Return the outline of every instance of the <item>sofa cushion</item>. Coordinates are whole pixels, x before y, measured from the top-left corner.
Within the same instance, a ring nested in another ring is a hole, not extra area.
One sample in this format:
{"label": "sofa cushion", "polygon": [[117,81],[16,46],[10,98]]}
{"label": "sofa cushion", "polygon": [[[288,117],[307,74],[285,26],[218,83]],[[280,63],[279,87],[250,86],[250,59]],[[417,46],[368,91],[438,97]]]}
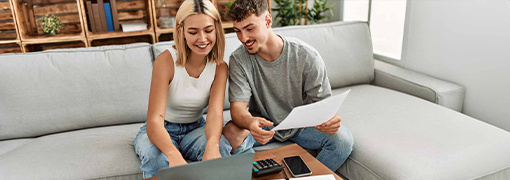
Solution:
{"label": "sofa cushion", "polygon": [[129,45],[111,46],[99,48],[86,48],[19,54],[0,55],[0,85],[0,140],[5,139],[41,136],[47,134],[91,127],[140,122],[144,122],[146,118],[152,68],[152,54],[151,47],[147,42]]}
{"label": "sofa cushion", "polygon": [[29,139],[22,139],[8,140],[0,141],[0,155],[7,153],[32,141],[33,139],[31,138]]}
{"label": "sofa cushion", "polygon": [[95,179],[100,178],[123,179],[142,179],[142,173],[140,169],[140,160],[135,153],[134,148],[134,139],[139,129],[144,124],[138,123],[135,124],[96,128],[75,131],[49,135],[34,139],[30,142],[23,145],[7,153],[0,155],[0,173],[3,179]]}
{"label": "sofa cushion", "polygon": [[338,94],[348,89],[352,89],[340,109],[338,114],[342,119],[342,124],[348,127],[354,136],[354,145],[352,154],[338,171],[350,179],[393,179],[397,180],[418,179],[473,179],[493,174],[505,173],[504,169],[510,167],[510,133],[501,129],[452,110],[419,98],[387,89],[370,85],[361,85],[333,90],[333,94]]}

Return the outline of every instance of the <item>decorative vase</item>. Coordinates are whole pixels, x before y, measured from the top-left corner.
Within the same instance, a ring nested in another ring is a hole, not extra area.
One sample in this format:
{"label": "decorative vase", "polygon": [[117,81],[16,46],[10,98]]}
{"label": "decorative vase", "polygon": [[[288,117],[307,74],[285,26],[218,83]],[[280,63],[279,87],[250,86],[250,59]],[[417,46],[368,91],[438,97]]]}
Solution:
{"label": "decorative vase", "polygon": [[159,21],[160,25],[159,26],[163,28],[173,28],[175,22],[173,21],[175,21],[175,17],[171,17],[166,16],[162,17],[159,17]]}

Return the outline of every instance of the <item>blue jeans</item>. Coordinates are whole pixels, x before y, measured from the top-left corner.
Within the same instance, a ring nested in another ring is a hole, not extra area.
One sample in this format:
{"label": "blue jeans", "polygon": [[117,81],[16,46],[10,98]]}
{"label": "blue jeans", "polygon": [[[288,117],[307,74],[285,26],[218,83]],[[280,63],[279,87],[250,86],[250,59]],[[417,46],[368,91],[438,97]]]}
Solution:
{"label": "blue jeans", "polygon": [[[187,124],[176,124],[165,121],[164,126],[171,138],[173,144],[181,153],[185,159],[196,161],[201,161],[207,141],[205,133],[205,122],[204,117],[195,122]],[[146,123],[140,129],[135,139],[134,145],[136,153],[141,160],[141,164],[140,169],[142,170],[144,179],[156,176],[159,169],[169,167],[169,159],[148,139],[146,128]],[[230,144],[224,136],[222,135],[220,139],[219,150],[220,148],[220,153],[223,157],[230,156],[230,152],[232,148]]]}
{"label": "blue jeans", "polygon": [[[320,152],[316,158],[323,164],[327,167],[334,172],[342,165],[351,153],[353,148],[353,138],[351,132],[345,126],[341,126],[338,131],[334,134],[330,134],[324,133],[318,130],[313,127],[301,128],[292,138],[288,139],[302,147],[307,149],[320,150]],[[235,149],[233,154],[238,154],[235,152],[254,152],[253,147],[262,146],[262,144],[256,142],[251,134],[250,134],[237,149]],[[272,142],[276,139],[272,138],[268,143]]]}

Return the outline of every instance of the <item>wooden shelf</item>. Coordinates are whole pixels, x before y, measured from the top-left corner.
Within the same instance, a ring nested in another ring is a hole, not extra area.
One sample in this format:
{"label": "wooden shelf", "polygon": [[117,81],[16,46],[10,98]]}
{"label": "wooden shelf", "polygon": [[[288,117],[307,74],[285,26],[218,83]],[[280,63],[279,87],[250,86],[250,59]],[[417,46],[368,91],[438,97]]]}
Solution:
{"label": "wooden shelf", "polygon": [[58,35],[49,36],[45,35],[33,36],[25,36],[27,37],[23,40],[21,41],[25,44],[34,44],[53,43],[66,42],[77,41],[81,41],[86,42],[86,38],[84,37],[80,34],[56,34]]}
{"label": "wooden shelf", "polygon": [[[107,43],[103,42],[109,39],[112,41],[117,41],[120,43],[127,42],[118,38],[127,37],[150,36],[150,43],[155,43],[154,28],[152,17],[152,0],[132,0],[128,1],[122,0],[116,0],[116,9],[114,12],[112,9],[112,16],[117,16],[117,22],[114,17],[114,24],[118,23],[119,27],[114,31],[102,32],[93,32],[92,27],[88,25],[91,23],[90,19],[88,15],[85,3],[90,0],[79,0],[82,7],[82,18],[84,21],[84,30],[86,33],[88,44],[89,46],[93,46],[107,44],[119,44],[115,42]],[[120,30],[121,24],[126,23],[132,23],[134,22],[143,22],[147,24],[147,30],[130,32],[123,32]],[[98,43],[92,42],[100,40],[102,41]],[[112,3],[107,0],[103,1]],[[118,14],[114,15],[115,11]]]}
{"label": "wooden shelf", "polygon": [[[76,40],[83,41],[86,45],[86,37],[83,28],[83,22],[81,18],[81,7],[78,0],[11,0],[14,9],[16,13],[15,14],[18,20],[19,34],[22,43],[27,44],[56,43],[63,42],[78,41]],[[38,22],[41,16],[46,14],[54,14],[60,18],[65,27],[61,29],[57,35],[51,36],[44,35],[42,28],[38,26]]]}
{"label": "wooden shelf", "polygon": [[18,43],[21,41],[17,40],[2,40],[4,41],[0,41],[0,44],[7,44]]}
{"label": "wooden shelf", "polygon": [[4,41],[0,41],[0,54],[7,53],[20,53],[24,52],[23,47],[22,49],[21,42],[18,40],[8,40]]}
{"label": "wooden shelf", "polygon": [[153,30],[145,30],[143,31],[125,32],[108,32],[92,34],[88,36],[88,39],[91,40],[106,39],[113,38],[126,37],[130,37],[144,35],[151,35],[154,33]]}
{"label": "wooden shelf", "polygon": [[69,48],[87,47],[86,45],[86,41],[82,40],[73,40],[67,41],[59,40],[61,41],[47,42],[42,42],[44,43],[38,42],[29,42],[23,41],[22,43],[22,47],[25,53],[26,52],[32,52],[48,50],[52,49]]}
{"label": "wooden shelf", "polygon": [[[92,0],[0,0],[0,53],[13,52],[29,52],[60,48],[85,47],[116,44],[122,44],[138,42],[146,42],[153,43],[173,40],[174,28],[165,28],[159,27],[158,19],[163,15],[165,17],[175,17],[177,10],[185,0],[166,0],[166,7],[162,7],[159,0],[101,0],[111,4],[112,12],[112,19],[118,19],[113,22],[115,31],[107,32],[103,29],[99,31],[91,29],[86,2]],[[56,35],[50,36],[44,35],[41,28],[36,25],[43,14],[56,14],[66,26]],[[211,0],[218,10],[222,18],[224,28],[226,33],[232,32],[233,24],[225,20],[225,16],[228,9],[226,6],[231,0]],[[122,32],[120,24],[134,22],[143,22],[147,24],[147,30],[131,32]],[[97,0],[93,0],[95,5]]]}
{"label": "wooden shelf", "polygon": [[[155,35],[155,38],[156,42],[173,40],[173,36],[171,35],[174,31],[174,28],[164,28],[160,27],[160,20],[159,20],[161,16],[170,17],[175,19],[175,16],[179,7],[184,1],[185,0],[165,0],[166,4],[166,7],[161,7],[163,6],[160,2],[159,0],[152,0],[152,12]],[[167,37],[162,37],[163,35]],[[176,23],[174,21],[174,23],[172,25]]]}
{"label": "wooden shelf", "polygon": [[159,31],[161,34],[172,33],[174,32],[174,28],[166,28],[164,29],[160,29]]}
{"label": "wooden shelf", "polygon": [[14,42],[19,41],[17,22],[16,20],[15,13],[13,6],[11,2],[7,0],[0,0],[0,43],[4,44],[9,43],[11,43],[14,39]]}
{"label": "wooden shelf", "polygon": [[[174,32],[174,28],[163,28],[159,27],[160,23],[158,21],[161,16],[175,17],[177,11],[180,5],[185,0],[166,0],[166,7],[162,7],[161,3],[157,0],[152,0],[153,13],[153,17],[155,30],[156,42],[172,40],[173,38],[171,34]],[[218,9],[220,15],[224,15],[228,10],[226,6],[231,0],[210,0]],[[232,22],[226,21],[222,19],[223,22],[222,25],[224,29],[228,29],[233,28]],[[171,37],[169,38],[162,38],[163,35]]]}

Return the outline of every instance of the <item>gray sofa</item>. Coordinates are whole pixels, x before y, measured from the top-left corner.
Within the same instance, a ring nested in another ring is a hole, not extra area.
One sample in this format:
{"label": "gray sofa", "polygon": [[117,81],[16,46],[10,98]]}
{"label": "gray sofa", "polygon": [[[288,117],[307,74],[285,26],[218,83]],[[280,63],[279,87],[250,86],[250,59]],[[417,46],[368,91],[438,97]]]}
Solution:
{"label": "gray sofa", "polygon": [[[134,151],[133,140],[139,128],[145,123],[153,58],[172,45],[172,41],[152,45],[144,43],[126,45],[54,50],[33,53],[0,55],[0,179],[141,179],[140,161]],[[358,22],[340,22],[319,25],[279,28],[273,29],[279,34],[296,37],[308,43],[319,51],[325,62],[334,94],[352,89],[338,113],[342,118],[342,124],[350,129],[354,137],[354,149],[351,155],[337,172],[350,179],[510,179],[510,133],[488,124],[460,113],[465,90],[460,86],[382,62],[373,59],[370,31],[366,23]],[[228,34],[225,61],[232,51],[240,45],[235,34]],[[273,143],[257,149],[259,151],[284,145],[285,143]],[[230,119],[229,106],[226,98],[224,117],[225,121]]]}

